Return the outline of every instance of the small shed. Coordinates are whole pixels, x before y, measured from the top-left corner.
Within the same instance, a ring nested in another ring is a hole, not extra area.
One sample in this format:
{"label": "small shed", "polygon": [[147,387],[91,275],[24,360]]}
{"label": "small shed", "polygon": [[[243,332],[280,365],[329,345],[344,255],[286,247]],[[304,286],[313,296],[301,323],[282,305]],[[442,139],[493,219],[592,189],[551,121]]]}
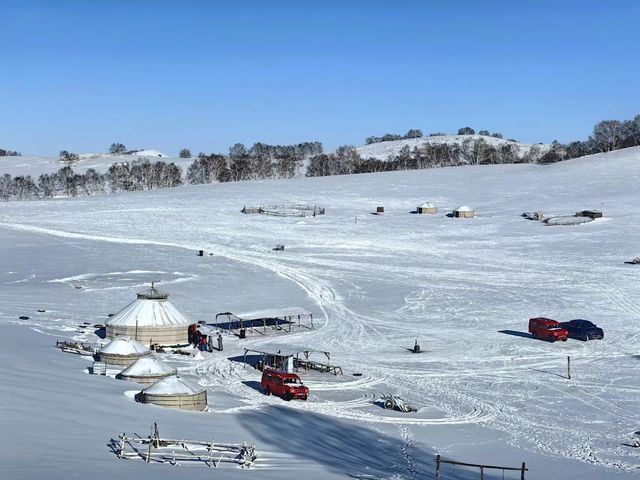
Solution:
{"label": "small shed", "polygon": [[591,210],[584,210],[579,212],[578,212],[574,215],[577,217],[587,217],[593,219],[600,218],[604,217],[601,211]]}
{"label": "small shed", "polygon": [[475,215],[475,211],[470,207],[466,205],[461,205],[453,211],[453,216],[456,218],[473,218]]}
{"label": "small shed", "polygon": [[417,213],[420,214],[433,214],[437,213],[438,209],[437,208],[434,204],[427,202],[425,202],[417,207]]}
{"label": "small shed", "polygon": [[136,396],[136,400],[141,403],[153,404],[169,408],[173,408],[185,410],[190,410],[201,411],[207,409],[207,392],[204,387],[195,384],[176,376],[169,376],[158,381],[152,385],[144,389]]}
{"label": "small shed", "polygon": [[120,337],[113,340],[100,350],[98,354],[100,362],[111,365],[128,366],[132,364],[142,357],[147,357],[151,355],[150,349],[137,341],[127,337]]}
{"label": "small shed", "polygon": [[150,385],[166,377],[176,375],[177,371],[176,368],[170,366],[158,359],[153,357],[142,357],[118,374],[116,377],[123,380],[131,381],[143,384]]}
{"label": "small shed", "polygon": [[106,335],[110,338],[121,336],[131,337],[147,345],[155,344],[164,345],[183,345],[189,343],[188,336],[189,326],[195,323],[182,314],[168,299],[168,294],[160,291],[152,284],[148,290],[138,293],[136,299],[106,321]]}

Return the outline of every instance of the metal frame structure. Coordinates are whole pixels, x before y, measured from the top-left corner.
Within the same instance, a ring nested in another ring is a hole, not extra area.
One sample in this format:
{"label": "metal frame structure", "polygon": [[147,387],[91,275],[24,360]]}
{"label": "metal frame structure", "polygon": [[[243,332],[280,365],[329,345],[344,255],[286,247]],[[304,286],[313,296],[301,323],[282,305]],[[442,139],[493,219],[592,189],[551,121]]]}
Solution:
{"label": "metal frame structure", "polygon": [[[284,352],[281,349],[276,352],[244,348],[243,362],[247,365],[247,353],[253,353],[258,354],[261,358],[261,362],[262,368],[273,368],[279,370],[284,369],[285,365],[289,358],[293,358],[293,368],[296,373],[302,370],[313,370],[321,372],[332,373],[337,376],[344,374],[340,366],[330,365],[331,354],[327,351],[308,349],[293,350]],[[314,353],[322,353],[327,359],[327,363],[318,362],[310,359],[310,356]],[[301,353],[304,358],[299,358]]]}
{"label": "metal frame structure", "polygon": [[268,332],[267,326],[273,330],[284,331],[291,334],[292,326],[300,328],[315,329],[313,321],[313,314],[308,312],[304,312],[293,314],[286,314],[281,316],[263,317],[248,319],[242,318],[230,312],[224,312],[216,314],[214,327],[223,328],[224,323],[219,323],[219,317],[227,317],[226,328],[227,333],[232,333],[232,331],[244,329],[256,334],[266,335]]}

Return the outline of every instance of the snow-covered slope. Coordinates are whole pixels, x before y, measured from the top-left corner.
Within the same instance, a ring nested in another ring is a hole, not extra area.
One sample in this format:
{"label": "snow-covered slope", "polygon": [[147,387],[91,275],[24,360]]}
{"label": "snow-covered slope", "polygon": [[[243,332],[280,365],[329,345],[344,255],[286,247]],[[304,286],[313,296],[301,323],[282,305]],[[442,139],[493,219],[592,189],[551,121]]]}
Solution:
{"label": "snow-covered slope", "polygon": [[153,157],[168,158],[169,156],[155,149],[141,149],[139,150],[135,150],[128,152],[127,151],[127,155],[134,156],[149,157]]}
{"label": "snow-covered slope", "polygon": [[[69,165],[78,172],[83,172],[89,168],[93,168],[100,172],[105,172],[113,163],[126,162],[131,162],[137,159],[147,159],[152,162],[158,161],[173,162],[185,169],[192,163],[193,158],[188,159],[169,157],[156,150],[148,149],[125,155],[97,154],[90,153],[79,155],[79,160]],[[0,175],[7,173],[13,176],[24,175],[31,175],[34,179],[43,173],[53,173],[68,164],[60,161],[58,157],[22,156],[17,157],[0,157]]]}
{"label": "snow-covered slope", "polygon": [[[136,193],[0,204],[0,423],[3,472],[10,478],[68,478],[81,467],[96,479],[152,475],[160,479],[176,476],[175,467],[120,460],[104,445],[122,431],[146,436],[155,420],[165,436],[256,444],[259,458],[254,471],[228,470],[223,478],[372,478],[417,479],[432,476],[435,453],[462,461],[517,466],[526,460],[529,479],[633,479],[640,470],[638,450],[631,447],[640,426],[639,321],[640,267],[623,263],[640,254],[639,203],[640,147],[549,165],[492,165],[331,177],[205,185]],[[58,337],[100,342],[88,324],[101,323],[152,280],[175,299],[177,307],[195,321],[212,322],[218,312],[257,312],[294,306],[314,313],[315,330],[274,337],[257,335],[245,340],[224,334],[224,351],[191,356],[165,355],[161,359],[179,370],[179,375],[208,389],[210,413],[186,413],[133,403],[130,383],[83,373],[90,362],[50,348]],[[245,348],[266,349],[282,345],[331,351],[331,364],[343,367],[344,376],[304,377],[311,394],[308,402],[286,402],[259,392],[260,372],[239,363]],[[528,317],[588,318],[606,330],[604,340],[549,343],[532,339],[527,332]],[[588,208],[603,209],[605,217],[579,226],[552,227],[520,217],[525,210],[564,215]],[[305,203],[325,206],[327,215],[304,218],[241,214],[242,206]],[[394,392],[419,409],[412,415],[385,411],[373,397]],[[478,213],[471,219],[451,219],[445,214],[465,203]],[[442,479],[478,479],[478,471],[444,469]],[[409,213],[426,200],[440,208],[436,216]],[[189,478],[211,478],[211,469],[191,467]],[[409,352],[418,338],[423,354]],[[567,355],[571,357],[571,379],[566,378]],[[285,251],[273,252],[276,242],[286,244]],[[373,215],[377,206],[385,206],[385,215]]]}
{"label": "snow-covered slope", "polygon": [[521,157],[530,152],[532,147],[541,154],[545,153],[549,149],[549,145],[543,144],[530,144],[505,140],[488,136],[474,135],[443,135],[441,136],[434,136],[383,142],[366,145],[356,148],[359,155],[364,158],[374,158],[382,160],[389,160],[394,158],[406,146],[412,150],[428,143],[433,144],[461,144],[467,140],[475,141],[482,139],[487,143],[497,148],[503,145],[513,145],[516,149],[517,155]]}

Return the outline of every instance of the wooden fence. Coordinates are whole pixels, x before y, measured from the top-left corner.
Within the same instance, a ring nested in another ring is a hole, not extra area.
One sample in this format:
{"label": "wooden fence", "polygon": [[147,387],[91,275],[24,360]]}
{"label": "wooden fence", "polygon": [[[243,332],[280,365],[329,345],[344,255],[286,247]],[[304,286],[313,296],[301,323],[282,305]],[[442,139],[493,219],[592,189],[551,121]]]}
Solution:
{"label": "wooden fence", "polygon": [[520,480],[525,480],[525,472],[528,471],[524,461],[520,467],[509,467],[489,465],[468,463],[444,459],[438,454],[436,457],[436,463],[435,480],[444,480],[441,476],[440,468],[442,464],[448,464],[461,466],[475,468],[479,469],[480,476],[480,480],[484,480],[484,475],[486,470],[500,470],[504,473],[506,471],[518,471],[521,473]]}

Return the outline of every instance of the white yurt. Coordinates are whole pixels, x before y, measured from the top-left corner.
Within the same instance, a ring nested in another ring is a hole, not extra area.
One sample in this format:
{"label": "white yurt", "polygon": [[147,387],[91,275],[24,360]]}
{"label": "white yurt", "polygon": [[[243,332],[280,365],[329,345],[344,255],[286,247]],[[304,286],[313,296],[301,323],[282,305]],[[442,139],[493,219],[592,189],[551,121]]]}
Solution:
{"label": "white yurt", "polygon": [[100,362],[111,365],[129,366],[142,357],[147,357],[151,355],[151,350],[139,342],[128,337],[120,337],[115,339],[99,350],[98,356]]}
{"label": "white yurt", "polygon": [[457,208],[453,211],[453,216],[457,218],[471,218],[475,216],[475,214],[474,210],[470,207],[466,205],[462,205]]}
{"label": "white yurt", "polygon": [[144,389],[136,396],[136,400],[142,403],[153,404],[170,408],[174,408],[186,410],[196,410],[201,411],[207,409],[207,392],[205,388],[187,381],[177,376],[171,376],[160,380],[148,387]]}
{"label": "white yurt", "polygon": [[426,202],[417,207],[417,213],[420,214],[433,214],[437,213],[437,208],[434,204],[427,202]]}
{"label": "white yurt", "polygon": [[150,356],[140,358],[117,375],[119,379],[150,385],[166,377],[176,375],[177,371],[176,368],[170,366],[155,357]]}
{"label": "white yurt", "polygon": [[153,282],[151,288],[143,292],[138,293],[135,300],[106,321],[106,335],[110,338],[125,336],[133,338],[147,345],[155,344],[164,345],[181,345],[188,344],[188,330],[190,325],[194,323],[182,314],[177,309],[168,299],[168,295],[156,289]]}

